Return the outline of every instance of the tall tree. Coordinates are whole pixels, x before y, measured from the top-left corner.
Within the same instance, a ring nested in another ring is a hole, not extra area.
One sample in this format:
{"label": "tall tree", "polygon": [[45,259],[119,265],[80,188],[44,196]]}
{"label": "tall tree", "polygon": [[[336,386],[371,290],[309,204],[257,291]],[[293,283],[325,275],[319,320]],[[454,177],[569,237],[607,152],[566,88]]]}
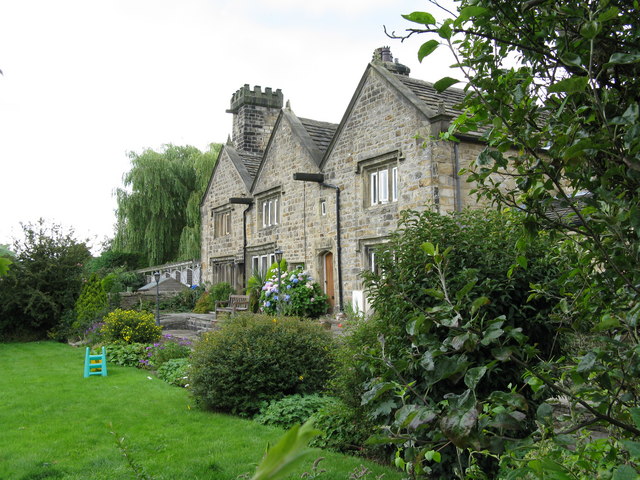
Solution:
{"label": "tall tree", "polygon": [[192,146],[165,145],[160,152],[148,149],[140,154],[129,152],[133,168],[123,178],[124,188],[117,189],[118,212],[118,223],[113,249],[117,251],[141,253],[149,266],[185,258],[197,258],[199,254],[199,238],[200,216],[190,213],[189,207],[194,197],[201,198],[211,173],[220,148],[219,144],[211,144],[210,149],[204,153]]}

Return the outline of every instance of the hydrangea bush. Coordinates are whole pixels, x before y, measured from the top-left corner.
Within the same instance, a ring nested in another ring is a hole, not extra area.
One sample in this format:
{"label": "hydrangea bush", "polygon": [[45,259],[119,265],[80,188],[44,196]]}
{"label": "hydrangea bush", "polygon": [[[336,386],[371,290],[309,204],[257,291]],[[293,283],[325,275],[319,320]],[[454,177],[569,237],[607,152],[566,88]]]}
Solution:
{"label": "hydrangea bush", "polygon": [[289,316],[297,316],[315,318],[325,313],[328,308],[328,298],[322,291],[318,283],[305,271],[299,268],[291,272],[284,271],[280,273],[280,281],[277,272],[267,280],[262,288],[260,299],[260,306],[263,312],[270,314],[277,314]]}

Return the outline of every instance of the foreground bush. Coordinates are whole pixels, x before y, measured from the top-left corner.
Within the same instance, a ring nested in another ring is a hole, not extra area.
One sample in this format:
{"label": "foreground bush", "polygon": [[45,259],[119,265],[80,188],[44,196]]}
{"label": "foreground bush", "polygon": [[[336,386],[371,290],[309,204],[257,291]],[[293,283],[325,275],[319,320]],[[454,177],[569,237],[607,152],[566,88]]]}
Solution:
{"label": "foreground bush", "polygon": [[104,317],[104,324],[101,328],[101,333],[105,342],[110,343],[114,342],[135,343],[152,343],[160,338],[161,332],[161,326],[155,325],[154,315],[147,312],[138,312],[131,310],[126,310],[116,309]]}
{"label": "foreground bush", "polygon": [[333,337],[318,324],[291,318],[275,318],[268,316],[246,314],[237,316],[224,324],[221,330],[206,334],[195,346],[192,356],[192,366],[190,377],[193,394],[199,404],[205,408],[245,415],[253,415],[258,411],[262,403],[294,394],[310,394],[322,391],[333,370]]}

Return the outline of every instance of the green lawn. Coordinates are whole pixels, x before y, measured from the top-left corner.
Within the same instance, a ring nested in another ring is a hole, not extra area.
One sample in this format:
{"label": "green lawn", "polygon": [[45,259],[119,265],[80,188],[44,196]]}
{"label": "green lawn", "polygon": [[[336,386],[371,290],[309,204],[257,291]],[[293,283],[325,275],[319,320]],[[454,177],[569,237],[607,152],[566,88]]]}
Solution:
{"label": "green lawn", "polygon": [[[0,345],[0,480],[71,479],[110,480],[136,478],[110,432],[115,431],[124,442],[130,457],[153,479],[235,479],[238,475],[253,472],[268,443],[274,444],[284,431],[230,416],[198,411],[186,390],[171,386],[140,369],[109,366],[109,376],[83,378],[84,349],[51,342]],[[320,464],[328,472],[318,478],[346,480],[351,472],[362,463],[374,472],[367,478],[385,472],[385,479],[400,479],[401,473],[359,459],[314,449],[299,472],[290,478],[298,478],[320,455],[327,459]]]}

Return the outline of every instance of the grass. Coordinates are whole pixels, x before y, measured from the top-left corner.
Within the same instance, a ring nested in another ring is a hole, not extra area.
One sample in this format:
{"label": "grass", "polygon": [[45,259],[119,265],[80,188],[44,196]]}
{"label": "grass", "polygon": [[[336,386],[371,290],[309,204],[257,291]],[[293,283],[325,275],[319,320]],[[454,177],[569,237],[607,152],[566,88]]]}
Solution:
{"label": "grass", "polygon": [[[95,376],[83,379],[84,350],[53,342],[35,342],[20,344],[0,344],[0,479],[32,480],[43,479],[82,479],[103,480],[144,478],[141,474],[136,476],[126,457],[153,479],[193,479],[228,480],[254,471],[268,443],[273,444],[283,434],[282,430],[257,424],[252,421],[198,410],[186,390],[171,386],[139,369],[111,366],[107,377]],[[299,478],[304,471],[310,471],[312,462],[321,456],[326,458],[320,466],[328,471],[320,479],[347,479],[350,473],[362,464],[371,470],[370,480],[383,472],[388,480],[402,478],[400,473],[363,460],[315,449],[309,454],[303,466],[292,478]],[[115,439],[123,439],[120,448]]]}

